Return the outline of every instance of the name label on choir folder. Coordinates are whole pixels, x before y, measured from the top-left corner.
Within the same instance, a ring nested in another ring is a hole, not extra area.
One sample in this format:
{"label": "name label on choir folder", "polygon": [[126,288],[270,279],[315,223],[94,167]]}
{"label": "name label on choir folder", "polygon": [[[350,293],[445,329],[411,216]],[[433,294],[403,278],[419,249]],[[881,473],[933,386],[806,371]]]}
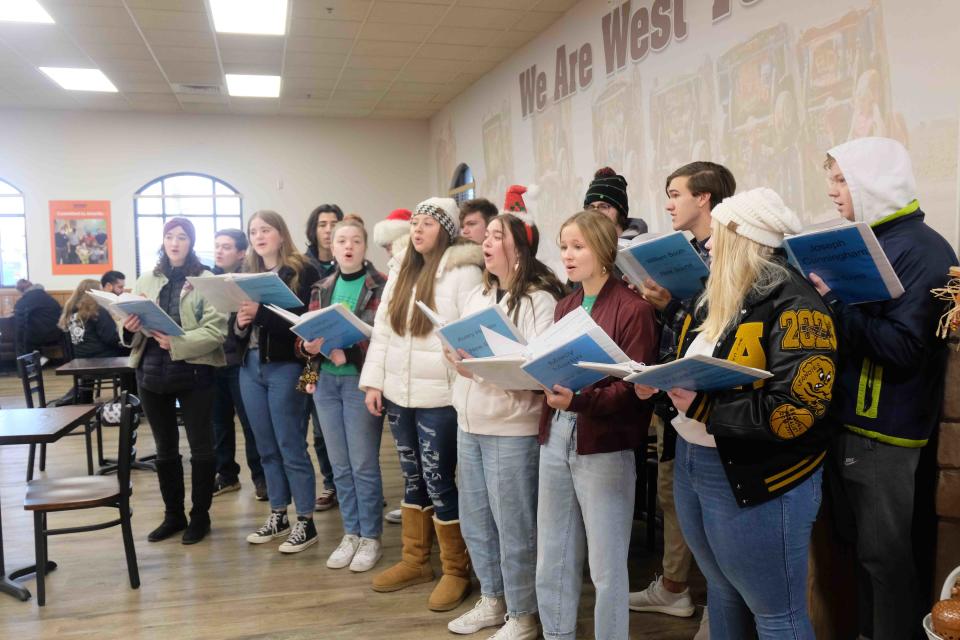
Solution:
{"label": "name label on choir folder", "polygon": [[656,234],[642,234],[625,247],[619,250],[616,259],[616,264],[628,279],[636,285],[642,285],[647,278],[651,278],[660,286],[668,290],[676,300],[686,300],[700,293],[709,274],[709,268],[682,232],[673,232],[664,235]]}

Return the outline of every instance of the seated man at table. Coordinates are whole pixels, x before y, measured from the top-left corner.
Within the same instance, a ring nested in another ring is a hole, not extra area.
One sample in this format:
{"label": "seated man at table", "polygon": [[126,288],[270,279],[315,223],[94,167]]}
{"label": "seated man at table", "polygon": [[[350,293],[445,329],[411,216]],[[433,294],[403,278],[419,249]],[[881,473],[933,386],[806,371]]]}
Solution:
{"label": "seated man at table", "polygon": [[101,286],[103,290],[119,296],[124,293],[125,285],[125,274],[119,271],[111,270],[103,274],[100,280]]}
{"label": "seated man at table", "polygon": [[17,291],[21,293],[21,297],[16,303],[14,309],[16,350],[18,355],[26,354],[46,346],[59,346],[61,333],[58,323],[62,311],[59,303],[39,284],[35,284],[25,279],[20,279],[16,284]]}

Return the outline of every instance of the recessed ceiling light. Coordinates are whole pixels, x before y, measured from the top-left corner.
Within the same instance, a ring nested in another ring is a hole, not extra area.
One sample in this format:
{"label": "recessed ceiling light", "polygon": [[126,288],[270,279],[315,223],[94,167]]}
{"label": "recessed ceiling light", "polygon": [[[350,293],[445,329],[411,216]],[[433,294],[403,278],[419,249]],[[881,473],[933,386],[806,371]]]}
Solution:
{"label": "recessed ceiling light", "polygon": [[0,3],[0,21],[4,21],[38,23],[45,23],[50,24],[55,23],[53,19],[45,9],[35,0],[2,0]]}
{"label": "recessed ceiling light", "polygon": [[119,92],[113,84],[99,69],[73,68],[40,67],[40,70],[60,85],[63,89],[79,91]]}
{"label": "recessed ceiling light", "polygon": [[229,95],[236,97],[266,97],[275,98],[280,96],[281,80],[280,76],[268,75],[254,75],[226,74],[226,81]]}
{"label": "recessed ceiling light", "polygon": [[271,35],[284,35],[286,31],[287,7],[287,0],[210,0],[215,31],[225,33],[237,33]]}

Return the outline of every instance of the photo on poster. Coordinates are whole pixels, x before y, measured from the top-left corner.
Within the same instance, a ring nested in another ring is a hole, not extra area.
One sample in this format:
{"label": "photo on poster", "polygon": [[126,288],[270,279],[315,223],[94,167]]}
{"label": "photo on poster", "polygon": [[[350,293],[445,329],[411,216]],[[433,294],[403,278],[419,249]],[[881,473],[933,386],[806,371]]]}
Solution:
{"label": "photo on poster", "polygon": [[52,275],[101,274],[112,269],[113,259],[110,208],[110,201],[63,200],[49,202],[52,258]]}

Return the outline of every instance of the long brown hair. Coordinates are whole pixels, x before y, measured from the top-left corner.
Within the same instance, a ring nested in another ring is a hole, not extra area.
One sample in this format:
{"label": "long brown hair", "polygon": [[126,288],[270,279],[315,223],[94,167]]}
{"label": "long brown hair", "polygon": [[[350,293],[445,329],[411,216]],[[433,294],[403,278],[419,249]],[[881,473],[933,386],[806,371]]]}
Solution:
{"label": "long brown hair", "polygon": [[80,281],[75,290],[71,295],[64,306],[58,325],[63,330],[67,330],[71,316],[76,313],[83,323],[99,314],[99,306],[91,296],[87,295],[87,291],[94,290],[101,290],[101,285],[99,281],[95,279],[85,279]]}
{"label": "long brown hair", "polygon": [[[258,210],[248,219],[247,232],[248,239],[250,226],[254,220],[259,219],[279,232],[281,239],[280,255],[277,264],[291,268],[294,274],[287,285],[292,291],[297,292],[299,285],[299,278],[307,263],[302,254],[298,251],[287,226],[284,220],[280,214],[271,210]],[[245,259],[243,271],[249,273],[260,273],[269,271],[265,266],[262,259],[254,250],[249,250]]]}
{"label": "long brown hair", "polygon": [[401,263],[396,286],[388,306],[388,313],[391,327],[396,334],[404,336],[409,328],[410,336],[419,337],[426,335],[433,329],[433,325],[424,313],[414,304],[408,328],[407,319],[409,308],[413,304],[412,295],[415,286],[417,299],[431,308],[435,308],[435,283],[437,279],[437,270],[447,248],[453,244],[447,231],[440,227],[436,245],[426,256],[421,254],[411,245],[405,252]]}
{"label": "long brown hair", "polygon": [[[567,294],[565,287],[548,267],[535,257],[538,238],[536,228],[531,226],[531,233],[528,237],[526,224],[519,218],[511,214],[501,214],[490,220],[500,222],[506,232],[512,236],[517,257],[516,269],[507,291],[509,298],[507,302],[507,313],[513,315],[513,321],[518,322],[520,303],[521,299],[535,291],[541,290],[551,294],[557,301]],[[500,288],[499,278],[484,268],[483,277],[484,294],[495,288]]]}

